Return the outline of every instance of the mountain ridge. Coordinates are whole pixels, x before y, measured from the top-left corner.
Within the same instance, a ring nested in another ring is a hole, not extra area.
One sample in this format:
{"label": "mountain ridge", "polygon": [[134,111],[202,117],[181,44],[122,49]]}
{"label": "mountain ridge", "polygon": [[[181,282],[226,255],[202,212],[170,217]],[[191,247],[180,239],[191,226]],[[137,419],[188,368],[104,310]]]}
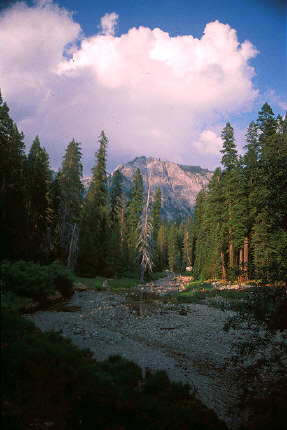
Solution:
{"label": "mountain ridge", "polygon": [[[149,178],[151,183],[151,193],[153,194],[158,187],[162,190],[162,207],[161,212],[163,217],[165,217],[169,220],[174,219],[180,215],[183,219],[192,215],[195,205],[196,196],[202,187],[206,187],[213,173],[207,169],[204,169],[199,166],[180,165],[169,161],[165,161],[152,157],[140,156],[124,164],[119,164],[109,176],[108,181],[108,186],[110,186],[112,177],[116,170],[121,170],[123,177],[123,190],[128,195],[132,183],[132,179],[137,168],[139,168],[142,174],[145,194],[147,193]],[[83,178],[83,183],[87,188],[90,178]]]}

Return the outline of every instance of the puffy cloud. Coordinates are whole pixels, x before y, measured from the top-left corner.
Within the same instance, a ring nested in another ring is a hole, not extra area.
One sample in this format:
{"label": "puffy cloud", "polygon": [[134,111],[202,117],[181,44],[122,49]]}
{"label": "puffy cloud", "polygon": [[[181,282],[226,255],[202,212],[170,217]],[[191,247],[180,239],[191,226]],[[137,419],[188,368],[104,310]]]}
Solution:
{"label": "puffy cloud", "polygon": [[194,146],[200,153],[210,155],[214,155],[212,154],[218,155],[220,151],[222,148],[222,142],[221,138],[217,137],[216,133],[210,130],[203,130],[200,135],[200,139],[193,144]]}
{"label": "puffy cloud", "polygon": [[173,161],[206,165],[205,159],[216,155],[220,148],[219,139],[214,131],[218,123],[222,124],[228,115],[250,109],[257,93],[252,84],[253,69],[248,62],[258,53],[249,40],[239,44],[235,30],[217,21],[207,24],[202,37],[198,39],[190,35],[173,37],[158,28],[152,30],[146,27],[132,28],[126,34],[116,37],[114,32],[118,17],[116,13],[106,14],[101,21],[101,32],[86,39],[71,14],[52,3],[43,1],[32,8],[20,3],[5,11],[0,18],[0,51],[3,59],[0,64],[0,75],[3,94],[19,126],[31,142],[37,132],[51,155],[54,166],[58,163],[69,140],[73,138],[83,142],[84,163],[90,167],[93,163],[97,137],[103,128],[110,140],[109,157],[116,163],[137,155],[152,155]]}
{"label": "puffy cloud", "polygon": [[106,13],[101,19],[101,24],[102,34],[105,35],[114,35],[115,31],[115,28],[117,24],[118,16],[115,12],[111,13]]}

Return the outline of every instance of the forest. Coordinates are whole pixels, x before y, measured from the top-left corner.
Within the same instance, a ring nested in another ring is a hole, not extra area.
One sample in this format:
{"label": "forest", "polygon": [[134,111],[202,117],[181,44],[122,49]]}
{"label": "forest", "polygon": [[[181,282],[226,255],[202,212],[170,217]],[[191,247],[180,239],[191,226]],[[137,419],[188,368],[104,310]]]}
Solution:
{"label": "forest", "polygon": [[112,277],[148,275],[150,271],[160,272],[165,269],[177,272],[184,272],[186,267],[192,267],[194,279],[259,280],[265,283],[279,281],[286,282],[287,266],[287,145],[286,136],[287,118],[276,117],[267,102],[259,112],[256,121],[252,121],[247,131],[244,155],[238,155],[232,126],[228,122],[222,132],[222,168],[217,168],[208,186],[198,194],[193,218],[183,220],[179,218],[170,222],[161,218],[161,190],[157,189],[152,197],[149,192],[144,194],[142,175],[139,169],[135,172],[131,189],[127,194],[123,193],[121,170],[115,170],[108,190],[108,176],[106,168],[108,140],[103,130],[100,135],[90,185],[86,194],[82,183],[81,144],[73,139],[68,145],[64,155],[61,167],[57,173],[51,171],[47,152],[36,136],[27,156],[25,152],[24,137],[9,114],[9,109],[1,98],[0,104],[1,136],[1,261],[29,261],[43,265],[58,261],[61,266],[67,266],[83,277],[101,276]]}
{"label": "forest", "polygon": [[[99,429],[226,429],[226,425],[194,396],[189,385],[170,381],[164,371],[143,374],[140,366],[117,355],[98,363],[89,349],[81,350],[55,332],[42,333],[30,322],[20,317],[30,299],[45,307],[50,296],[64,301],[73,295],[75,278],[80,279],[131,279],[143,283],[162,275],[164,271],[192,276],[195,285],[211,286],[211,282],[246,284],[255,286],[245,301],[236,304],[241,321],[255,314],[258,322],[271,330],[286,329],[287,227],[287,117],[276,116],[266,102],[246,132],[245,153],[240,155],[237,149],[232,125],[228,122],[222,132],[222,166],[216,169],[207,187],[198,192],[193,217],[169,221],[161,216],[161,191],[158,187],[152,196],[149,185],[145,191],[140,170],[135,170],[131,190],[123,192],[123,177],[119,169],[109,176],[107,172],[108,139],[103,130],[100,134],[89,188],[85,190],[81,181],[83,172],[81,144],[73,139],[67,146],[58,173],[51,170],[48,154],[36,135],[28,154],[25,149],[24,137],[9,114],[9,108],[0,95],[0,168],[1,198],[0,243],[2,315],[2,349],[3,424],[6,429],[48,428],[50,424],[59,429],[94,429],[96,422]],[[286,381],[280,373],[280,382],[273,391],[267,387],[260,408],[269,415],[242,429],[280,429],[286,417],[282,408],[285,388],[278,392]],[[188,299],[188,292],[180,297],[183,302]],[[228,325],[239,324],[232,318]]]}

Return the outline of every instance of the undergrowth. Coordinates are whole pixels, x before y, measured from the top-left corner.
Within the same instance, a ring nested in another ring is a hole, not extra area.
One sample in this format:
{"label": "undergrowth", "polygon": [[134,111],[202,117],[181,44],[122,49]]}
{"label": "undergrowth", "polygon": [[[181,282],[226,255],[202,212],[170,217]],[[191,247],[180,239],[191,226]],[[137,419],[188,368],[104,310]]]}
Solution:
{"label": "undergrowth", "polygon": [[27,430],[33,427],[44,428],[47,422],[59,430],[96,429],[152,429],[156,430],[171,429],[184,429],[211,430],[226,429],[225,424],[218,420],[216,415],[195,398],[188,384],[171,382],[165,372],[161,371],[153,373],[148,372],[143,377],[141,368],[134,363],[115,356],[101,362],[96,361],[89,350],[81,350],[54,332],[41,333],[32,323],[16,316],[5,310],[2,314],[2,396],[3,400],[2,415],[3,428]]}

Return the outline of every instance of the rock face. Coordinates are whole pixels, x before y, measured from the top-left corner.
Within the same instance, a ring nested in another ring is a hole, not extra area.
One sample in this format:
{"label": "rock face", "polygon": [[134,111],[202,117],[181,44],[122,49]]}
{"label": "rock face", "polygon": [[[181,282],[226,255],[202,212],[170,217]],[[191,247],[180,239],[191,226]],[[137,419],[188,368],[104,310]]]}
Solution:
{"label": "rock face", "polygon": [[151,183],[151,188],[152,194],[159,187],[162,193],[162,215],[170,219],[174,218],[179,215],[184,218],[192,214],[195,204],[195,200],[196,196],[203,186],[207,185],[213,173],[207,170],[191,166],[184,166],[150,157],[149,158],[142,156],[135,159],[123,165],[119,165],[116,169],[120,169],[124,177],[124,189],[127,190],[130,188],[135,170],[139,168],[143,177],[144,188],[147,193],[149,176]]}
{"label": "rock face", "polygon": [[[183,219],[192,214],[195,204],[195,200],[196,196],[201,189],[207,185],[213,173],[197,166],[185,166],[166,161],[162,161],[152,157],[141,156],[136,158],[128,163],[119,165],[115,170],[120,169],[124,178],[123,187],[128,196],[131,185],[133,176],[137,168],[139,168],[143,178],[145,192],[147,192],[149,176],[151,183],[151,189],[152,195],[159,186],[162,193],[162,216],[166,216],[168,220],[175,219],[179,214]],[[113,172],[110,176],[109,183],[111,183]],[[87,178],[85,178],[85,186],[87,183]]]}

